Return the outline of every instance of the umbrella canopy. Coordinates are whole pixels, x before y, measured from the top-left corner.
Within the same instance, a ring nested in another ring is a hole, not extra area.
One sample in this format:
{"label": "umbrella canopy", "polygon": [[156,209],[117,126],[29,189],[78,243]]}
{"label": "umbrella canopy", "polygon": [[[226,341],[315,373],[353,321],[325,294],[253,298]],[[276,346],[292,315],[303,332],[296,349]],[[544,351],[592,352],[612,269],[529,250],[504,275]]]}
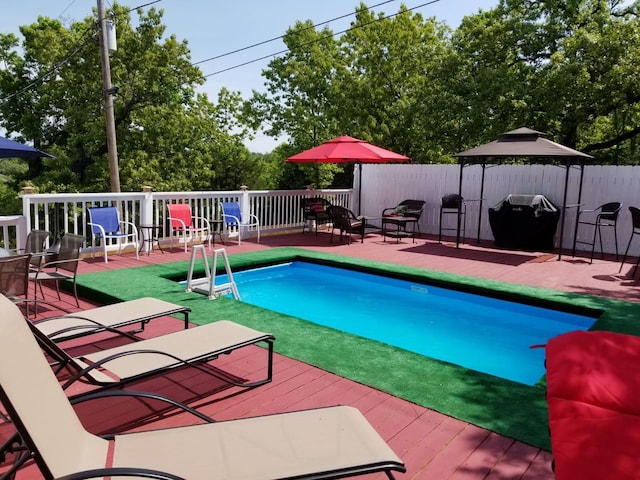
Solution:
{"label": "umbrella canopy", "polygon": [[501,138],[492,142],[456,154],[455,157],[462,158],[476,157],[477,158],[509,158],[514,157],[549,158],[575,158],[590,159],[594,157],[557,143],[545,138],[543,133],[524,127],[504,133]]}
{"label": "umbrella canopy", "polygon": [[368,142],[345,135],[327,141],[317,146],[292,156],[286,159],[287,162],[316,163],[357,163],[359,166],[358,213],[361,211],[361,181],[362,163],[380,163],[409,161],[410,158],[368,143]]}
{"label": "umbrella canopy", "polygon": [[320,145],[287,158],[286,161],[291,162],[346,163],[379,163],[399,161],[409,161],[409,157],[404,156],[371,144],[365,141],[348,136],[342,136],[326,141]]}
{"label": "umbrella canopy", "polygon": [[2,137],[0,137],[0,158],[32,158],[41,157],[54,158],[53,156],[30,146]]}

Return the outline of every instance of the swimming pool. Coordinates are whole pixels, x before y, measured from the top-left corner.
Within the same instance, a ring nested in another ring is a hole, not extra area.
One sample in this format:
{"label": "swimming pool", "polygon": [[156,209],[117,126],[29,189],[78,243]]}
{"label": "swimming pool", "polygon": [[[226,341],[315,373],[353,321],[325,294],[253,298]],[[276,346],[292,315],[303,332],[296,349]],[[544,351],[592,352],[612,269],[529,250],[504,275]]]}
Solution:
{"label": "swimming pool", "polygon": [[[395,346],[419,354],[532,386],[544,375],[544,349],[530,349],[531,345],[544,344],[549,338],[571,330],[586,330],[595,322],[595,318],[467,293],[414,282],[305,262],[293,262],[284,264],[237,272],[233,275],[244,302]],[[221,275],[216,278],[216,284],[226,282],[226,276]]]}

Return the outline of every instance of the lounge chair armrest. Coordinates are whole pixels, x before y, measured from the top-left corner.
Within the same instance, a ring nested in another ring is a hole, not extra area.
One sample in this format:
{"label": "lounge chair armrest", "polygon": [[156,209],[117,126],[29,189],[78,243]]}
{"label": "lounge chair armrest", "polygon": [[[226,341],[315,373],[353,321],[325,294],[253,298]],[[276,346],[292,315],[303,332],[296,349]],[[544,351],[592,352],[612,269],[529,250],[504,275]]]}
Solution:
{"label": "lounge chair armrest", "polygon": [[186,480],[181,477],[168,473],[155,470],[132,467],[114,467],[110,468],[105,468],[88,470],[80,472],[77,472],[57,478],[56,480],[81,480],[93,478],[116,477],[124,476],[156,479],[161,480]]}
{"label": "lounge chair armrest", "polygon": [[[67,334],[76,331],[84,331],[88,332],[95,331],[105,331],[113,334],[117,336],[122,336],[134,341],[138,341],[141,339],[134,335],[118,328],[109,326],[82,316],[79,314],[72,314],[67,311],[67,314],[58,316],[44,318],[32,321],[33,324],[37,326],[58,320],[64,320],[73,318],[87,322],[87,324],[70,326],[47,334],[47,337],[54,341],[57,341],[57,336]],[[62,340],[66,339],[62,336]]]}
{"label": "lounge chair armrest", "polygon": [[65,390],[74,383],[86,375],[90,375],[93,370],[97,370],[103,365],[110,361],[131,355],[146,354],[158,355],[168,357],[175,361],[177,366],[178,364],[189,365],[189,361],[187,361],[174,355],[158,350],[141,349],[137,350],[131,350],[110,355],[99,360],[78,371],[65,382],[62,387]]}
{"label": "lounge chair armrest", "polygon": [[216,420],[182,403],[159,394],[144,391],[122,390],[105,390],[94,392],[91,391],[85,394],[80,394],[70,398],[70,403],[73,405],[92,400],[110,397],[127,397],[146,398],[166,403],[193,415],[207,423],[216,423]]}

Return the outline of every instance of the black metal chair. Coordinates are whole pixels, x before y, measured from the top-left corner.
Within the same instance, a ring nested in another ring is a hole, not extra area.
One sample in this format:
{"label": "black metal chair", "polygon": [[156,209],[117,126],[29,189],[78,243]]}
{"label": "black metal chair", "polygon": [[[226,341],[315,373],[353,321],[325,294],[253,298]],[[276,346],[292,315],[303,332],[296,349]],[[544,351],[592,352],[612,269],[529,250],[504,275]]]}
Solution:
{"label": "black metal chair", "polygon": [[[463,197],[458,194],[450,193],[451,194],[446,194],[442,197],[439,216],[439,230],[438,241],[441,242],[443,231],[453,231],[458,232],[458,215],[461,219],[460,228],[462,243],[464,243],[466,220],[466,205]],[[443,215],[456,215],[455,227],[443,227]]]}
{"label": "black metal chair", "polygon": [[340,206],[332,206],[327,208],[327,213],[329,214],[332,224],[330,243],[332,243],[333,233],[334,229],[338,229],[340,233],[340,239],[341,241],[344,233],[347,238],[347,243],[350,244],[351,240],[351,234],[355,233],[356,234],[361,235],[361,243],[363,243],[365,234],[366,222],[361,218],[356,217],[355,214],[348,209]]}
{"label": "black metal chair", "polygon": [[310,221],[314,222],[316,236],[318,233],[318,226],[321,225],[331,223],[331,218],[327,210],[332,204],[324,198],[320,197],[311,197],[309,198],[303,198],[301,202],[301,207],[303,211],[303,220],[304,220],[302,233],[304,233]]}
{"label": "black metal chair", "polygon": [[[600,245],[601,258],[604,258],[602,239],[602,227],[613,228],[615,245],[616,261],[618,260],[617,233],[617,221],[622,204],[619,202],[609,202],[594,209],[578,211],[578,220],[575,238],[574,239],[572,256],[575,256],[576,244],[590,245],[591,249],[590,262],[592,262],[594,254],[596,241],[596,236],[599,241]],[[593,236],[591,241],[583,240],[578,240],[580,226],[586,226],[593,227]],[[585,213],[588,217],[584,218]]]}
{"label": "black metal chair", "polygon": [[[631,214],[632,220],[632,231],[620,266],[619,273],[621,272],[626,259],[633,239],[636,234],[640,234],[640,209],[636,207],[630,206],[628,208]],[[639,256],[633,269],[632,275],[635,275],[638,264],[640,262],[640,258]]]}
{"label": "black metal chair", "polygon": [[66,233],[61,237],[59,248],[57,252],[46,259],[39,267],[37,271],[32,271],[29,275],[29,279],[35,282],[35,297],[37,300],[37,291],[39,286],[42,298],[44,299],[44,293],[42,287],[42,282],[50,281],[55,283],[58,300],[61,300],[59,288],[60,282],[68,280],[72,281],[72,287],[77,306],[79,307],[79,303],[76,280],[79,263],[81,259],[80,254],[81,249],[85,241],[85,236]]}
{"label": "black metal chair", "polygon": [[46,254],[45,249],[46,242],[50,235],[50,231],[34,229],[30,231],[27,236],[25,248],[23,249],[16,249],[13,253],[20,254],[31,254],[32,256],[30,261],[32,268],[37,269]]}
{"label": "black metal chair", "polygon": [[15,303],[25,305],[26,315],[29,318],[29,300],[28,296],[29,284],[29,272],[30,268],[31,254],[18,254],[0,258],[0,293]]}
{"label": "black metal chair", "polygon": [[[397,229],[402,229],[406,228],[407,224],[411,222],[412,228],[417,228],[418,234],[420,237],[421,233],[419,225],[419,221],[424,210],[425,201],[421,200],[407,199],[399,203],[396,207],[386,208],[382,211],[382,216],[383,230],[385,230],[385,224],[389,224],[396,225]],[[413,232],[413,236],[415,237],[415,232]]]}

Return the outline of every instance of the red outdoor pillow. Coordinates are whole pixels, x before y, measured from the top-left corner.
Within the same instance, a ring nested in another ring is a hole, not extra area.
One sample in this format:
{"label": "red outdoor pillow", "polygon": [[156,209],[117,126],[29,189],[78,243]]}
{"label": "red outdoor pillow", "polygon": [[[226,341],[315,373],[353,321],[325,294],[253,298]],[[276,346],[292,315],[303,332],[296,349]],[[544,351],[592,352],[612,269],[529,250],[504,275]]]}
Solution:
{"label": "red outdoor pillow", "polygon": [[324,206],[320,203],[315,203],[310,205],[310,210],[315,213],[320,213],[325,211],[325,210]]}

